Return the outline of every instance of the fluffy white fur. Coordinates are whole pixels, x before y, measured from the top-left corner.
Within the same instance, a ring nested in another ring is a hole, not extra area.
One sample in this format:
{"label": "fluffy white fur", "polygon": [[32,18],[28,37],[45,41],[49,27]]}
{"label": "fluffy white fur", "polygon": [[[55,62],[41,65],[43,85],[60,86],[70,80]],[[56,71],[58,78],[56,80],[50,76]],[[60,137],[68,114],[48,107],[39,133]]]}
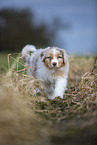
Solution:
{"label": "fluffy white fur", "polygon": [[[67,82],[69,69],[68,55],[66,53],[64,49],[62,49],[55,47],[50,47],[43,49],[36,49],[35,46],[31,45],[27,45],[23,48],[22,53],[22,57],[23,57],[28,68],[29,74],[29,75],[34,76],[38,79],[41,86],[45,89],[45,93],[47,94],[49,99],[54,99],[59,96],[62,98],[63,98],[64,92],[66,89]],[[53,86],[54,84],[54,88]]]}

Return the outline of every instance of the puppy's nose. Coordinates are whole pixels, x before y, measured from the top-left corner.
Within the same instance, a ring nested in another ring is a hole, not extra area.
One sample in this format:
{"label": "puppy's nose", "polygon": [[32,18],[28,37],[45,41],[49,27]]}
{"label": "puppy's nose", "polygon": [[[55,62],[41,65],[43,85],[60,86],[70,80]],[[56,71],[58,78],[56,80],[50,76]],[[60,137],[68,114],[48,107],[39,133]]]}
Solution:
{"label": "puppy's nose", "polygon": [[56,66],[58,64],[55,62],[53,62],[53,66]]}

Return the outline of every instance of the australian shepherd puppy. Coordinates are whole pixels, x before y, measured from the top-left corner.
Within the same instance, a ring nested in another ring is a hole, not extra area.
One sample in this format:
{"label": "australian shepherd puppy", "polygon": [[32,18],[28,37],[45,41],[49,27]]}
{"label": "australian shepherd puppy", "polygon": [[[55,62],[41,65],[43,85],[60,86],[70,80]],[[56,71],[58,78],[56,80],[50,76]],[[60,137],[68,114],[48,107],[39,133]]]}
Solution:
{"label": "australian shepherd puppy", "polygon": [[66,89],[67,82],[69,69],[68,55],[67,55],[65,50],[55,47],[48,47],[44,49],[36,49],[35,46],[31,45],[26,45],[22,50],[22,57],[23,57],[28,68],[29,74],[30,75],[36,77],[39,81],[40,85],[45,89],[45,93],[47,94],[49,99],[55,99],[55,97],[59,97],[63,98],[64,93]]}

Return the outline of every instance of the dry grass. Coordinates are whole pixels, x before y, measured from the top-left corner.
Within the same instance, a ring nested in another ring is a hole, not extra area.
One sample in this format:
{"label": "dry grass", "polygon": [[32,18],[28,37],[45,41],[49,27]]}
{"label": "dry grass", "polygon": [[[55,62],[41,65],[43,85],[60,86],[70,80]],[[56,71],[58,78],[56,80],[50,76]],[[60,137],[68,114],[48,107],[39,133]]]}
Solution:
{"label": "dry grass", "polygon": [[[34,88],[38,87],[38,82],[35,78],[31,78],[31,81],[29,81],[29,77],[27,74],[27,70],[25,66],[21,57],[16,54],[18,57],[14,57],[11,55],[8,56],[8,62],[9,70],[6,75],[3,75],[3,79],[1,79],[1,84],[0,91],[1,95],[0,100],[0,145],[6,145],[10,144],[19,145],[65,145],[63,144],[72,145],[70,144],[79,145],[77,144],[84,145],[93,145],[97,143],[97,66],[96,57],[70,57],[70,70],[68,84],[66,92],[64,94],[64,99],[57,98],[56,100],[48,100],[46,95],[41,87],[41,93],[33,94]],[[32,87],[30,89],[29,87],[32,83]]]}

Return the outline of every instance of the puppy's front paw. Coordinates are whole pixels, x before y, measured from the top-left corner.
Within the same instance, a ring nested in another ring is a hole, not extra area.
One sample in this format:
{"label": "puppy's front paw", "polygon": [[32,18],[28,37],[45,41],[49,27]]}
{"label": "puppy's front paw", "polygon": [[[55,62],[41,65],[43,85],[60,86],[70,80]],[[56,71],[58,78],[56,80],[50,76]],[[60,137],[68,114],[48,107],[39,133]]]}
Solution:
{"label": "puppy's front paw", "polygon": [[63,94],[62,96],[60,95],[59,95],[54,98],[59,98],[63,99]]}
{"label": "puppy's front paw", "polygon": [[55,92],[55,97],[61,97],[59,98],[63,99],[63,93],[59,92]]}
{"label": "puppy's front paw", "polygon": [[56,98],[55,97],[52,93],[52,95],[48,95],[48,99],[52,100]]}

